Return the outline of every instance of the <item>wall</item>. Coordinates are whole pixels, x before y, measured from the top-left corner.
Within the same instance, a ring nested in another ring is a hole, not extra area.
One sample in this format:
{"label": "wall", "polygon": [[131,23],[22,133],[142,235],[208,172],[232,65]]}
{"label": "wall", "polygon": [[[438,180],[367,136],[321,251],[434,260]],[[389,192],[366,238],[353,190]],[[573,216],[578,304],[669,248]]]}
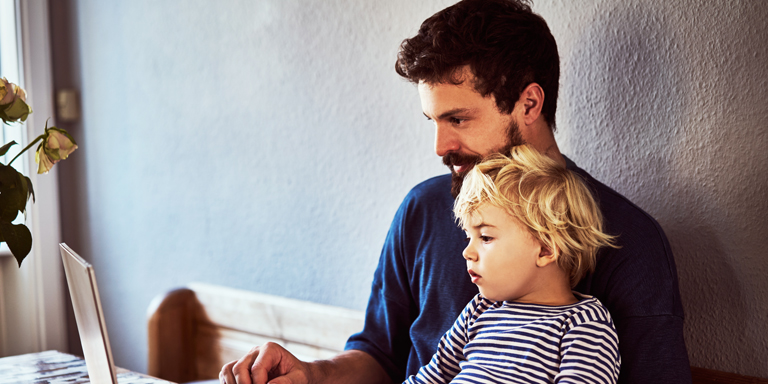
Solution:
{"label": "wall", "polygon": [[558,141],[565,153],[654,216],[666,231],[676,259],[686,319],[686,341],[692,365],[763,377],[768,377],[768,268],[765,250],[768,245],[768,190],[767,119],[768,29],[764,20],[768,13],[768,2],[732,2],[726,6],[716,1],[681,2],[639,1],[624,2],[602,1],[581,8],[541,2],[539,10],[552,27],[563,57]]}
{"label": "wall", "polygon": [[[432,151],[432,126],[423,118],[415,88],[398,78],[392,69],[399,41],[415,33],[422,20],[452,2],[447,0],[370,2],[346,1],[135,1],[51,0],[57,87],[76,86],[81,92],[83,122],[69,125],[82,147],[60,167],[64,239],[96,266],[117,365],[140,371],[146,370],[145,310],[154,295],[195,280],[357,309],[365,308],[372,273],[391,217],[408,189],[423,179],[446,171]],[[768,377],[766,261],[762,250],[768,247],[766,189],[766,53],[768,5],[761,2],[697,2],[697,6],[659,1],[604,1],[589,2],[539,1],[534,8],[549,22],[561,50],[562,75],[557,137],[565,154],[655,216],[667,231],[676,256],[686,315],[686,338],[692,365]]]}

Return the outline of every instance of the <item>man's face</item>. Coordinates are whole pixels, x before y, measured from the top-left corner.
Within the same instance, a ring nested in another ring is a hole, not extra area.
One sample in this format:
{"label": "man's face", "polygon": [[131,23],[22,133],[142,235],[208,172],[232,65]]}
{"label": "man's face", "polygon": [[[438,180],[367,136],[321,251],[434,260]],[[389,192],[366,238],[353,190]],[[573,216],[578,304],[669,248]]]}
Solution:
{"label": "man's face", "polygon": [[435,152],[451,170],[452,178],[452,195],[457,196],[466,173],[485,156],[494,153],[508,153],[510,148],[524,142],[520,134],[518,122],[520,118],[516,108],[511,114],[503,114],[498,110],[494,96],[484,97],[474,89],[472,82],[473,76],[468,69],[464,69],[463,74],[464,81],[458,85],[447,83],[430,84],[422,82],[418,86],[423,112],[428,119],[434,122],[436,127],[435,140]]}

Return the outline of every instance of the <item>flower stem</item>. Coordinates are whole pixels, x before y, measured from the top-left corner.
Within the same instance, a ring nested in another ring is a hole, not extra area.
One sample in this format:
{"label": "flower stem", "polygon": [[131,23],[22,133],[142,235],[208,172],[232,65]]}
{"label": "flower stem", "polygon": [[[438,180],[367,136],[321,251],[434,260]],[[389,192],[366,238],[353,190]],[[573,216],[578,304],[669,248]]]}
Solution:
{"label": "flower stem", "polygon": [[36,143],[42,139],[45,134],[41,134],[34,140],[30,143],[15,156],[8,164],[9,167],[13,161],[30,148]]}

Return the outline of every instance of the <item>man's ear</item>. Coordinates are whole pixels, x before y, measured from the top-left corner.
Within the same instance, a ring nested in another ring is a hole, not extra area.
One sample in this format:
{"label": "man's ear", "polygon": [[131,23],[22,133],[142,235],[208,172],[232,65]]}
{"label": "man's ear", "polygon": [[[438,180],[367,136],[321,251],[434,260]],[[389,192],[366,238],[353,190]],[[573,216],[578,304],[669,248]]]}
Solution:
{"label": "man's ear", "polygon": [[531,83],[522,91],[518,103],[522,103],[524,121],[526,125],[531,125],[540,117],[545,95],[543,90],[539,84],[535,83]]}
{"label": "man's ear", "polygon": [[557,261],[558,256],[558,252],[549,247],[545,244],[542,243],[541,246],[539,255],[537,259],[537,267],[544,267],[552,263]]}

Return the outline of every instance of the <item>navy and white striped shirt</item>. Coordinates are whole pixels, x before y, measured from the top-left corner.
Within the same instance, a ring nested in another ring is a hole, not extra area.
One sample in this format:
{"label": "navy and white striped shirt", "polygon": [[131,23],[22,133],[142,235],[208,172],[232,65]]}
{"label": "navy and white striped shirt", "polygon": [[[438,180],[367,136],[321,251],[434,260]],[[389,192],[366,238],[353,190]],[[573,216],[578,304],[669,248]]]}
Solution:
{"label": "navy and white striped shirt", "polygon": [[574,292],[580,302],[563,306],[551,306],[504,301],[498,302],[491,301],[478,294],[465,308],[450,330],[443,336],[430,363],[420,369],[417,375],[409,377],[406,383],[564,383],[616,383],[619,374],[620,362],[617,334],[609,312],[596,298]]}

